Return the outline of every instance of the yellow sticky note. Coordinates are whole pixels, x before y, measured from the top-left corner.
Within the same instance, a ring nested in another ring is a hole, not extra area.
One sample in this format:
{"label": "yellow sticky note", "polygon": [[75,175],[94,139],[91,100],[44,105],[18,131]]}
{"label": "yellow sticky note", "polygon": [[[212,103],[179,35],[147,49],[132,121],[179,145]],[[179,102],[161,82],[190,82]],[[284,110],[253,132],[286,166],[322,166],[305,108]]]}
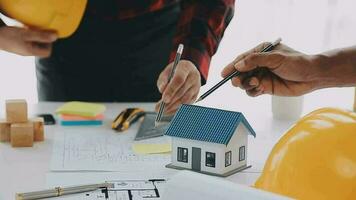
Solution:
{"label": "yellow sticky note", "polygon": [[78,115],[88,117],[94,117],[104,112],[106,108],[105,107],[103,104],[91,103],[75,101],[70,102],[66,103],[57,109],[55,113],[59,114]]}
{"label": "yellow sticky note", "polygon": [[171,152],[171,144],[145,144],[139,143],[137,144],[133,144],[132,148],[135,153],[140,154],[154,154],[163,153],[167,153]]}

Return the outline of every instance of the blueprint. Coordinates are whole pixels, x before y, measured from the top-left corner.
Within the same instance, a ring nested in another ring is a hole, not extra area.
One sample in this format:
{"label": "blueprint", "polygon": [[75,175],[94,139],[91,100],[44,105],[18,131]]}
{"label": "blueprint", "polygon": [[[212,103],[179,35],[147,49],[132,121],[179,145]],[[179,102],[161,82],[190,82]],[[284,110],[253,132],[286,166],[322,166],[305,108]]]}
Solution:
{"label": "blueprint", "polygon": [[72,195],[65,195],[54,199],[67,200],[144,200],[142,199],[151,200],[156,200],[161,199],[161,193],[166,183],[166,179],[150,179],[146,180],[120,180],[106,181],[109,183],[114,183],[114,188],[104,188],[89,192]]}

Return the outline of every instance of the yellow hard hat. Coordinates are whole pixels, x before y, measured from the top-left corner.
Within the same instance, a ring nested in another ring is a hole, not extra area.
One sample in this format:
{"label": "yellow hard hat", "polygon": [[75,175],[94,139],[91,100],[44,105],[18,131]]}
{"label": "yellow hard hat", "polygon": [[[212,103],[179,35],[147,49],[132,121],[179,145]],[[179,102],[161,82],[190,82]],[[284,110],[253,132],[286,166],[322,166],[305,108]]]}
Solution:
{"label": "yellow hard hat", "polygon": [[299,199],[356,199],[356,113],[332,108],[324,108],[315,111],[304,117],[289,130],[279,141],[274,147],[265,165],[261,175],[255,184],[255,187],[261,189]]}
{"label": "yellow hard hat", "polygon": [[53,30],[57,32],[58,36],[62,38],[70,36],[77,28],[80,22],[84,12],[86,6],[87,0],[0,0],[0,12],[29,26],[48,30]]}

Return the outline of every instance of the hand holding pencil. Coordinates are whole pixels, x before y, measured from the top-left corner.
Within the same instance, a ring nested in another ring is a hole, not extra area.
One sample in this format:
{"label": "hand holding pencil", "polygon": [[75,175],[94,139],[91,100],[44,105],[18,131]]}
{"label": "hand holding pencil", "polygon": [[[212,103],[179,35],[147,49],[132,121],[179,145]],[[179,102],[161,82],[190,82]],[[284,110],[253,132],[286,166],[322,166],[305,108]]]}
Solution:
{"label": "hand holding pencil", "polygon": [[323,83],[317,78],[319,71],[318,56],[307,55],[294,50],[287,46],[282,44],[277,45],[272,51],[266,52],[259,52],[269,43],[262,43],[253,49],[239,56],[222,70],[222,77],[226,77],[231,73],[237,70],[242,74],[231,79],[233,86],[243,88],[249,96],[258,96],[264,94],[271,94],[281,96],[299,96],[322,87]]}
{"label": "hand holding pencil", "polygon": [[[249,51],[244,54],[237,57],[229,66],[225,68],[222,74],[224,78],[208,90],[197,99],[196,103],[203,100],[223,85],[228,81],[237,76],[241,75],[240,71],[234,68],[234,66],[239,60],[244,58],[251,53],[256,52],[261,52],[261,53],[270,51],[280,44],[282,38],[278,38],[277,40],[272,43],[266,43],[259,46],[259,48],[257,47],[254,49]],[[250,71],[249,74],[251,74]]]}
{"label": "hand holding pencil", "polygon": [[195,65],[191,61],[182,59],[177,64],[173,75],[171,80],[169,82],[169,76],[172,71],[174,63],[169,64],[162,72],[159,77],[157,82],[157,86],[162,95],[162,99],[156,104],[156,110],[158,113],[162,101],[165,103],[164,115],[172,115],[178,108],[182,103],[188,104],[193,103],[197,97],[199,90],[201,86],[201,78],[200,73]]}

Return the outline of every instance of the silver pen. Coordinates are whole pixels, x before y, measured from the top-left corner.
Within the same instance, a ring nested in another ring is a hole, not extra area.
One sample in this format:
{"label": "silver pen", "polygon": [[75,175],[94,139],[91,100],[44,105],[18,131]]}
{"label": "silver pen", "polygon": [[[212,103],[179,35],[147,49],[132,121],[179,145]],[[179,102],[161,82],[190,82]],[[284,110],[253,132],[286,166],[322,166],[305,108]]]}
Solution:
{"label": "silver pen", "polygon": [[[170,82],[173,77],[176,68],[178,63],[179,63],[181,56],[183,52],[184,46],[183,44],[179,44],[176,54],[172,69],[170,74],[168,78],[168,82],[167,85]],[[163,101],[160,103],[159,112],[157,114],[155,121],[155,127],[159,126],[165,108],[165,104]]]}
{"label": "silver pen", "polygon": [[96,190],[100,188],[113,188],[115,184],[111,183],[102,183],[98,184],[93,184],[76,186],[64,187],[56,187],[53,189],[44,190],[25,193],[17,193],[15,199],[18,200],[33,200],[45,198],[56,197],[64,195],[74,194],[92,191]]}

